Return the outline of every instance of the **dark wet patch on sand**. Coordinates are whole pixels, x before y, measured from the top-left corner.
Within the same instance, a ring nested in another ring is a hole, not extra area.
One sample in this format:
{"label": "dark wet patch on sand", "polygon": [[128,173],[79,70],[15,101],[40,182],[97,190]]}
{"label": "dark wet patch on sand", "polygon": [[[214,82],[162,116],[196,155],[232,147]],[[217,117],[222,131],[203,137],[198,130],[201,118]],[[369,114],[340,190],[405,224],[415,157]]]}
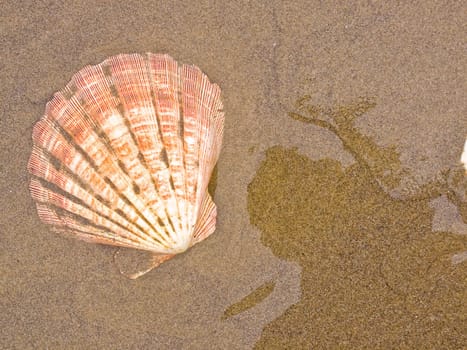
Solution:
{"label": "dark wet patch on sand", "polygon": [[[309,104],[309,98],[305,97],[298,102],[298,111],[289,115],[299,121],[319,125],[333,132],[342,142],[344,149],[353,155],[356,163],[346,168],[333,159],[312,160],[292,149],[276,146],[267,150],[266,155],[248,189],[248,207],[251,223],[261,230],[261,242],[270,248],[276,256],[299,263],[302,268],[302,299],[264,329],[261,339],[256,344],[257,349],[361,347],[384,348],[461,348],[467,341],[466,335],[462,330],[467,328],[465,297],[467,274],[464,263],[453,265],[450,257],[467,249],[467,237],[446,232],[432,232],[433,209],[429,206],[431,200],[445,194],[457,205],[466,222],[465,203],[461,197],[466,189],[464,175],[460,176],[459,169],[452,169],[435,181],[415,189],[410,189],[411,196],[400,199],[390,195],[390,191],[397,187],[404,173],[395,148],[381,148],[354,127],[353,120],[375,106],[374,100],[361,99],[351,104],[328,109]],[[233,312],[236,304],[225,311]]]}

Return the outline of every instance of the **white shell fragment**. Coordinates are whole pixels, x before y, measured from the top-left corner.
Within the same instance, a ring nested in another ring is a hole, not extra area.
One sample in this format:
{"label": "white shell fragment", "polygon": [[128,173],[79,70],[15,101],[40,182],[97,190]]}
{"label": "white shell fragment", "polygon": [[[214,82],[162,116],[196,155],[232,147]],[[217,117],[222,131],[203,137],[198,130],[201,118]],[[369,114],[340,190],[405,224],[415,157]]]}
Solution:
{"label": "white shell fragment", "polygon": [[464,146],[463,152],[461,156],[461,161],[467,173],[467,141],[466,139]]}

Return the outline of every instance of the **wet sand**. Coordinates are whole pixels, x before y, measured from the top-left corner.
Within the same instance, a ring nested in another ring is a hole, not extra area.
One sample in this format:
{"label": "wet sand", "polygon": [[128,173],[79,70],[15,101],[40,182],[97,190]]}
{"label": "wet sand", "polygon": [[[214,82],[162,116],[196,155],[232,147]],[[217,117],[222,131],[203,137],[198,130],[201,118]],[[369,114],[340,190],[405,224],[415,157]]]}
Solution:
{"label": "wet sand", "polygon": [[[467,131],[464,31],[465,5],[433,1],[400,5],[369,3],[273,2],[234,3],[230,2],[140,2],[130,5],[119,2],[50,2],[22,4],[7,0],[1,4],[1,102],[0,231],[0,347],[10,349],[117,348],[195,349],[308,348],[461,348],[465,343],[467,262],[451,258],[467,250],[466,234],[465,182],[455,180],[456,189],[444,174],[455,172]],[[112,262],[115,248],[88,244],[56,235],[40,223],[28,191],[27,161],[30,153],[32,125],[41,117],[47,101],[84,65],[101,63],[106,57],[123,52],[166,52],[179,61],[197,65],[222,88],[226,117],[224,145],[218,165],[216,199],[219,215],[217,230],[210,238],[134,282],[122,277]],[[351,126],[335,131],[307,120],[331,116],[327,112],[354,105],[362,97],[375,102],[362,113],[344,113],[345,118],[354,118]],[[297,101],[306,95],[308,108],[297,106]],[[386,182],[388,171],[397,175]],[[294,168],[293,174],[280,170]]]}

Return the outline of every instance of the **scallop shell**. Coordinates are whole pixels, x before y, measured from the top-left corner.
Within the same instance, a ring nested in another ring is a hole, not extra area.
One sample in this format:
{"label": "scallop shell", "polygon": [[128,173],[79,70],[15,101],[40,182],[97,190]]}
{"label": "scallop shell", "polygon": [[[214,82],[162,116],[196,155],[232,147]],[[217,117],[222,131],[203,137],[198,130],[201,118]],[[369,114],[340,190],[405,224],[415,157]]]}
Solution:
{"label": "scallop shell", "polygon": [[209,179],[219,156],[223,133],[224,117],[219,87],[211,82],[196,66],[179,64],[168,55],[149,54],[124,54],[111,57],[98,65],[85,67],[73,76],[70,83],[47,104],[44,116],[35,124],[33,131],[33,148],[28,167],[31,174],[30,191],[36,203],[38,215],[44,223],[52,225],[55,230],[89,242],[132,248],[154,253],[154,266],[181,252],[209,236],[215,230],[216,207],[207,190]]}

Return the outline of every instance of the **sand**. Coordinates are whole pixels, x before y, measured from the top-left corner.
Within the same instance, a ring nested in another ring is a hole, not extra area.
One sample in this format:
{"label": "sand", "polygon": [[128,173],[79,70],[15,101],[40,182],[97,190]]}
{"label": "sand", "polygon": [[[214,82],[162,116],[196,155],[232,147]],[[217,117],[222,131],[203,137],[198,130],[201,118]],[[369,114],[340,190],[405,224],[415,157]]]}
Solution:
{"label": "sand", "polygon": [[[467,187],[457,168],[467,132],[465,28],[467,10],[461,2],[420,1],[397,4],[392,2],[282,1],[231,2],[197,1],[137,1],[19,2],[6,0],[0,6],[1,70],[0,263],[0,348],[9,349],[132,349],[371,348],[462,348],[467,342],[466,306],[467,268],[465,260],[467,211],[462,193]],[[47,101],[84,65],[101,63],[106,57],[123,52],[166,52],[179,61],[197,65],[222,88],[226,117],[224,145],[218,165],[216,199],[219,215],[217,230],[209,239],[133,282],[120,275],[112,260],[115,248],[88,244],[54,234],[38,218],[28,191],[27,161],[32,147],[31,128],[43,113]],[[330,117],[329,111],[353,121],[337,132],[309,119]],[[371,100],[361,112],[351,107]]]}

